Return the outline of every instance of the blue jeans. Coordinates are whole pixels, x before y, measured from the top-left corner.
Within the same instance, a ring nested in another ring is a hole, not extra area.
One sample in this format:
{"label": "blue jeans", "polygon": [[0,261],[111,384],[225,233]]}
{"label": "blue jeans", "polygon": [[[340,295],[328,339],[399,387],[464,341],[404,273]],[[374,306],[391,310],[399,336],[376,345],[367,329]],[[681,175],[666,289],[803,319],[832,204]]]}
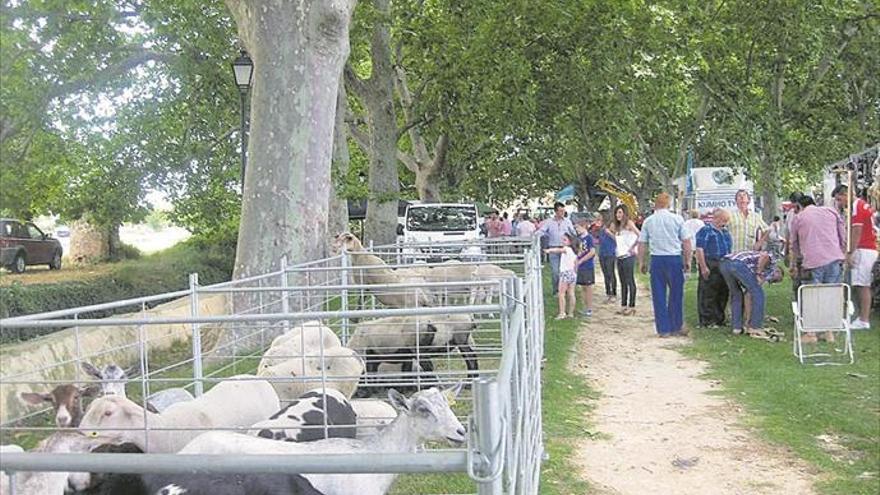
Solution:
{"label": "blue jeans", "polygon": [[841,283],[843,279],[843,272],[842,261],[834,261],[834,262],[815,268],[811,269],[811,284],[832,284]]}
{"label": "blue jeans", "polygon": [[720,271],[728,287],[731,299],[732,329],[743,330],[743,308],[744,290],[751,294],[751,313],[749,323],[749,328],[763,328],[764,312],[764,292],[755,275],[744,262],[732,260],[723,260],[720,265]]}
{"label": "blue jeans", "polygon": [[670,256],[651,256],[651,281],[652,299],[655,317],[655,327],[658,334],[664,335],[680,331],[683,325],[683,310],[684,266],[680,255]]}
{"label": "blue jeans", "polygon": [[552,278],[552,293],[555,295],[558,291],[560,269],[561,253],[552,253],[548,255],[551,268]]}

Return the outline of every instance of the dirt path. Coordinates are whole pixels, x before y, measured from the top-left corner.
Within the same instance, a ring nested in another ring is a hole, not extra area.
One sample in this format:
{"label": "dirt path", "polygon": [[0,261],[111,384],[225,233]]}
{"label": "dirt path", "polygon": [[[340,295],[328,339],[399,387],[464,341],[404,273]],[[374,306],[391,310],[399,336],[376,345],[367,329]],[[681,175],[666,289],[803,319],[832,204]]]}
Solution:
{"label": "dirt path", "polygon": [[687,358],[675,350],[688,341],[681,338],[660,339],[655,336],[649,292],[640,286],[637,316],[624,317],[614,314],[620,304],[603,305],[604,287],[596,285],[597,312],[581,332],[577,360],[572,364],[602,395],[591,415],[600,438],[585,441],[579,450],[577,462],[582,466],[584,476],[595,486],[612,494],[683,494],[740,495],[794,493],[806,495],[814,493],[811,486],[816,476],[807,465],[780,449],[759,440],[741,425],[742,410],[725,399],[710,394],[719,384],[700,378],[706,363]]}

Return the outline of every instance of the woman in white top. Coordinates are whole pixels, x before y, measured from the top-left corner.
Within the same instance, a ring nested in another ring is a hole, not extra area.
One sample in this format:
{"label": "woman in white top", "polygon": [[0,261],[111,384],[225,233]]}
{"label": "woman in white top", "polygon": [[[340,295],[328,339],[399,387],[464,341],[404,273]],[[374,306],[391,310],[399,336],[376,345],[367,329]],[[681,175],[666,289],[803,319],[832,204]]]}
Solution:
{"label": "woman in white top", "polygon": [[[577,252],[580,250],[580,239],[567,233],[562,236],[563,246],[556,248],[548,248],[543,251],[548,254],[553,253],[561,253],[559,283],[558,289],[559,307],[559,313],[555,319],[560,320],[575,316],[574,313],[576,307],[575,288],[577,278],[576,269]],[[566,313],[566,297],[568,300],[570,311]]]}
{"label": "woman in white top", "polygon": [[616,314],[629,315],[635,314],[636,287],[635,278],[635,269],[638,240],[640,233],[634,222],[630,219],[629,213],[624,205],[618,205],[614,211],[614,219],[607,230],[609,234],[615,236],[617,247],[617,268],[621,289],[621,308]]}

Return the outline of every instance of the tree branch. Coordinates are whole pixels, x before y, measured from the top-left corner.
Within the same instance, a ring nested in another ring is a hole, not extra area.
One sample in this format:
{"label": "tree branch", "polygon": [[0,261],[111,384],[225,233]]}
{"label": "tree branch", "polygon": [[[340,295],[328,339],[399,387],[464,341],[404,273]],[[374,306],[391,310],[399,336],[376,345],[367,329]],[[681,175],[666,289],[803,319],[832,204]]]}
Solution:
{"label": "tree branch", "polygon": [[93,74],[87,77],[78,80],[74,80],[57,86],[48,93],[47,98],[47,102],[59,97],[74,93],[95,86],[99,86],[108,82],[114,78],[150,61],[164,62],[167,63],[178,58],[176,55],[161,53],[139,48],[127,57],[105,68],[100,69]]}
{"label": "tree branch", "polygon": [[398,160],[404,164],[408,170],[414,173],[419,173],[419,166],[415,159],[410,155],[398,149],[396,155]]}
{"label": "tree branch", "polygon": [[349,134],[366,154],[371,155],[372,151],[370,144],[370,137],[368,133],[363,131],[356,125],[347,120]]}
{"label": "tree branch", "polygon": [[357,76],[350,64],[346,64],[343,72],[347,89],[349,90],[362,100],[368,98],[369,88],[366,81]]}

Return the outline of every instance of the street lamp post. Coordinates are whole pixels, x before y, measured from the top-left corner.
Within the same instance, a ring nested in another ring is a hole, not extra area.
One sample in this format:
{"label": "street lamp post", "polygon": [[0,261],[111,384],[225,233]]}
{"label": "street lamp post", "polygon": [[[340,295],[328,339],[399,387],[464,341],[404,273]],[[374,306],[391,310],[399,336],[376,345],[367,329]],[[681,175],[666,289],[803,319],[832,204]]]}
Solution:
{"label": "street lamp post", "polygon": [[240,97],[241,127],[240,125],[241,163],[241,181],[242,195],[244,192],[244,187],[247,158],[246,152],[247,146],[248,122],[246,105],[248,92],[251,85],[253,74],[253,63],[246,51],[242,49],[238,58],[232,63],[232,67],[236,84],[239,89]]}

